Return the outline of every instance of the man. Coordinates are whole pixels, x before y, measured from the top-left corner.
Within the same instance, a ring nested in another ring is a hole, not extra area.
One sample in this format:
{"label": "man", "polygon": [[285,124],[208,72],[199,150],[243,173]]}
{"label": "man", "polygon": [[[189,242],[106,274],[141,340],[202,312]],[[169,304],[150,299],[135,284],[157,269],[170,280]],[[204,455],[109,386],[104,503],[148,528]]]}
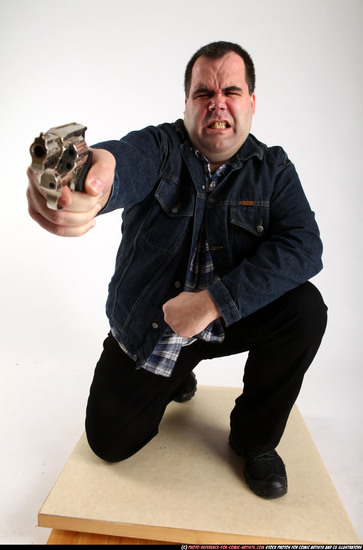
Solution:
{"label": "man", "polygon": [[244,459],[244,473],[249,486],[257,495],[267,498],[283,497],[287,490],[287,478],[284,464],[275,449],[281,438],[291,409],[297,397],[306,371],[318,350],[326,325],[326,307],[319,292],[308,280],[320,271],[322,247],[317,226],[293,165],[280,147],[267,147],[249,133],[255,109],[255,76],[253,63],[248,53],[236,44],[217,42],[200,49],[189,62],[185,75],[185,119],[131,133],[119,141],[111,141],[94,146],[94,160],[86,180],[86,193],[72,193],[65,187],[60,202],[63,209],[57,212],[48,210],[34,173],[29,169],[28,201],[30,214],[42,227],[58,235],[79,236],[93,227],[95,215],[123,207],[122,238],[107,301],[107,309],[111,330],[96,368],[87,407],[86,428],[89,444],[96,454],[107,461],[119,461],[131,456],[155,436],[167,405],[173,400],[186,401],[195,394],[196,381],[192,371],[201,360],[249,351],[244,373],[244,388],[231,413],[230,444]]}

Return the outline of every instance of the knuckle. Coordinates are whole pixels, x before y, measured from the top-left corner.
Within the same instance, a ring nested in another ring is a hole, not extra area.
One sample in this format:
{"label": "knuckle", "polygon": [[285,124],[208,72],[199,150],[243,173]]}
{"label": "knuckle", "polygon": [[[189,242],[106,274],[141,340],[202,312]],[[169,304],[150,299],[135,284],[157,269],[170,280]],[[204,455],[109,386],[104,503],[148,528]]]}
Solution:
{"label": "knuckle", "polygon": [[56,236],[63,237],[65,236],[65,227],[59,225],[55,225],[54,227],[54,231],[53,231]]}
{"label": "knuckle", "polygon": [[61,210],[57,210],[59,211],[52,211],[55,213],[51,214],[52,222],[57,225],[62,226],[66,224],[66,219],[65,212]]}
{"label": "knuckle", "polygon": [[28,212],[30,216],[33,220],[38,222],[38,218],[37,214],[29,204],[28,206]]}
{"label": "knuckle", "polygon": [[34,202],[34,190],[32,185],[30,181],[29,184],[26,190],[26,196],[29,203],[30,203]]}

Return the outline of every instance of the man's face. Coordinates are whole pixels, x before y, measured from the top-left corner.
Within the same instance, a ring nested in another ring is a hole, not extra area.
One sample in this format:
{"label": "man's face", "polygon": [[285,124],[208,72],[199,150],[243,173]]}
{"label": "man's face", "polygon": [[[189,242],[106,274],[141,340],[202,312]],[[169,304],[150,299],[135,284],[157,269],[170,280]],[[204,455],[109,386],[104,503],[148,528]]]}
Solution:
{"label": "man's face", "polygon": [[229,52],[220,59],[212,60],[202,56],[198,58],[193,67],[190,91],[189,96],[185,103],[184,123],[194,146],[205,155],[211,164],[212,169],[215,169],[235,154],[245,141],[250,131],[253,115],[255,111],[255,94],[250,95],[245,76],[245,65],[243,59],[234,52]]}

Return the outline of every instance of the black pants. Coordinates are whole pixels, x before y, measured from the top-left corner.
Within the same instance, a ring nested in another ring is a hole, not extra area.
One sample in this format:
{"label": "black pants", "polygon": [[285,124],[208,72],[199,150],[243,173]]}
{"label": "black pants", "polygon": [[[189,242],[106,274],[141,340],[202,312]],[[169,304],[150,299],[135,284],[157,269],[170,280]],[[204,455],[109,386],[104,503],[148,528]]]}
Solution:
{"label": "black pants", "polygon": [[150,373],[142,369],[136,370],[134,362],[124,353],[110,334],[104,342],[104,349],[96,368],[87,406],[86,431],[89,443],[94,452],[103,459],[111,462],[123,460],[138,451],[158,433],[158,427],[167,406],[171,402],[178,387],[201,360],[231,355],[249,351],[243,378],[243,392],[236,400],[235,406],[231,413],[231,429],[235,443],[242,449],[265,451],[276,447],[283,433],[290,412],[300,390],[304,375],[319,348],[326,327],[327,309],[318,290],[308,282],[287,293],[277,300],[253,314],[226,328],[224,343],[214,344],[198,341],[189,346],[183,348],[171,377],[167,378]]}

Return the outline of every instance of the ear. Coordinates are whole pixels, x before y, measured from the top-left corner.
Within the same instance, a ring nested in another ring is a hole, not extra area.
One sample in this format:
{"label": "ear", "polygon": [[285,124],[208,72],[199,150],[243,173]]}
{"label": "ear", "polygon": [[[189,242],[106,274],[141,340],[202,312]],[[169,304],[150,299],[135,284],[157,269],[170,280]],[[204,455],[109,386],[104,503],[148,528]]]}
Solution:
{"label": "ear", "polygon": [[256,98],[255,93],[254,92],[250,97],[251,99],[251,103],[252,113],[254,116],[255,112]]}

